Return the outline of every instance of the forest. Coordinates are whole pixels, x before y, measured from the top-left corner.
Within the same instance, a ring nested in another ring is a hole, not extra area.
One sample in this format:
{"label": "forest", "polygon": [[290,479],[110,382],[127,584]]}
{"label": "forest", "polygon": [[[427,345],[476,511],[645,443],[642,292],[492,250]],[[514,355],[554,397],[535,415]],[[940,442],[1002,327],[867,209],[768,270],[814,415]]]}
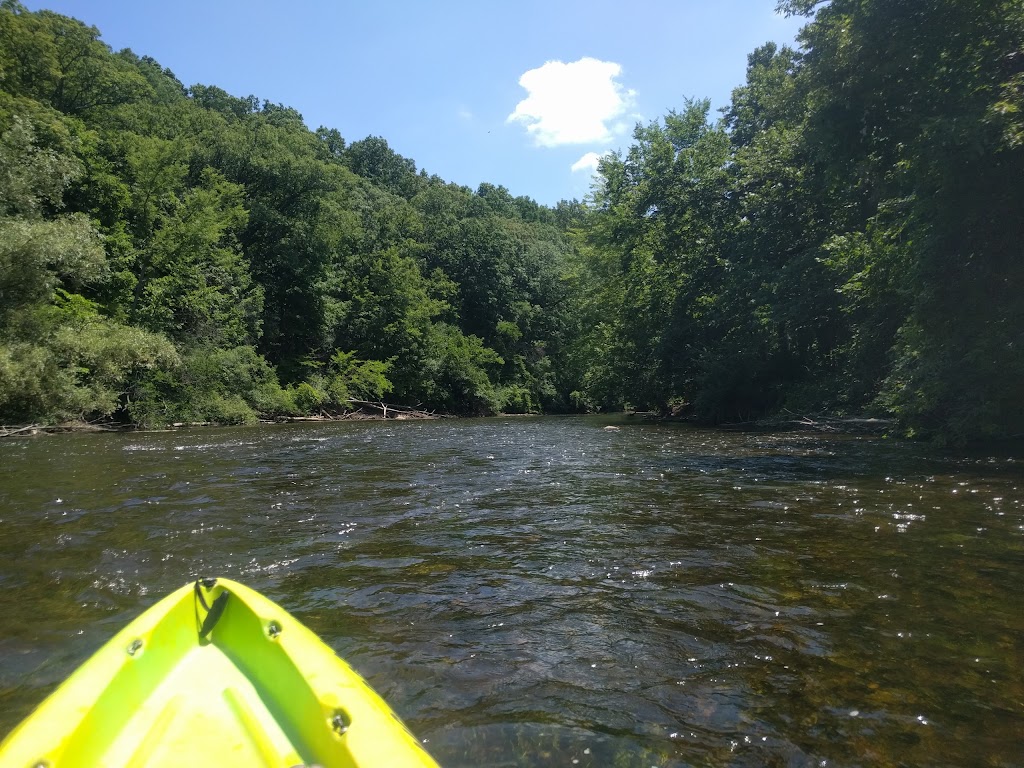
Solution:
{"label": "forest", "polygon": [[807,17],[796,48],[767,44],[749,54],[746,78],[719,115],[699,98],[634,131],[631,147],[603,157],[590,196],[545,207],[496,183],[469,189],[427,173],[376,136],[353,140],[326,126],[311,131],[295,109],[208,85],[185,85],[153,58],[106,46],[99,30],[69,17],[0,1],[0,424],[45,424],[80,421],[157,427],[173,423],[232,423],[350,411],[366,401],[461,415],[648,410],[714,424],[745,423],[782,413],[892,418],[894,434],[954,443],[1024,436],[1024,3],[1010,0],[783,0],[780,11]]}

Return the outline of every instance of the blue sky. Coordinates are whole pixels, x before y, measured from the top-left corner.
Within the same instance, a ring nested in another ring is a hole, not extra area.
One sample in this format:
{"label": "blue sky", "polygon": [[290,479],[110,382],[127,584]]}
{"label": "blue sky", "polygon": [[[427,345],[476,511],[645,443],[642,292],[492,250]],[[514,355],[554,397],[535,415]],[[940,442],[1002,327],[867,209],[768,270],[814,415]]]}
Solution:
{"label": "blue sky", "polygon": [[127,47],[170,68],[184,84],[216,85],[237,96],[252,95],[298,109],[309,127],[334,127],[349,141],[376,134],[428,172],[473,188],[486,181],[546,204],[587,195],[595,155],[628,146],[633,126],[682,107],[687,97],[710,98],[715,111],[728,103],[731,91],[744,80],[747,53],[768,40],[792,44],[803,19],[787,19],[774,13],[775,0],[652,0],[626,3],[601,0],[393,0],[389,2],[224,0],[153,2],[146,0],[26,0],[30,10],[45,8],[73,16],[99,28],[103,40],[115,50]]}

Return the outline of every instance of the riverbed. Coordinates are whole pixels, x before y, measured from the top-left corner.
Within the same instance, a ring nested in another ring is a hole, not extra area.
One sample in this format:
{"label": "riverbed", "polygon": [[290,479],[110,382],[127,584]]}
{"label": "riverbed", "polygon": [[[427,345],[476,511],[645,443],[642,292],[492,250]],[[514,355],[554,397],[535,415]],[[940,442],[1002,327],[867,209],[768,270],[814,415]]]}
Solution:
{"label": "riverbed", "polygon": [[308,625],[376,687],[444,767],[499,766],[1023,765],[1024,730],[1024,461],[1005,451],[964,454],[874,437],[728,433],[622,418],[531,418],[273,425],[174,432],[46,435],[0,442],[0,573],[4,619],[0,629],[0,732],[5,733],[119,628],[170,591],[199,576],[228,576],[262,591]]}

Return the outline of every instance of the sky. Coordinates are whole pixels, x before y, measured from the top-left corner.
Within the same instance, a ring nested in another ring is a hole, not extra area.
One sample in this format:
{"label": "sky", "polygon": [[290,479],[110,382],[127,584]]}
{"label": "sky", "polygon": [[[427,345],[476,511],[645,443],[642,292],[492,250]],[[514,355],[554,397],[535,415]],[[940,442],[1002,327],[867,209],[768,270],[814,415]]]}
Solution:
{"label": "sky", "polygon": [[75,17],[99,29],[103,41],[116,51],[127,47],[168,67],[186,85],[215,85],[238,97],[251,95],[299,110],[309,128],[336,128],[349,143],[374,134],[429,173],[474,189],[484,181],[551,206],[562,199],[582,199],[589,192],[597,158],[606,152],[630,147],[632,128],[684,107],[687,98],[709,98],[715,118],[745,77],[747,54],[767,41],[792,45],[803,20],[775,14],[775,0],[394,0],[221,0],[158,2],[147,0],[22,0],[30,10],[47,9]]}

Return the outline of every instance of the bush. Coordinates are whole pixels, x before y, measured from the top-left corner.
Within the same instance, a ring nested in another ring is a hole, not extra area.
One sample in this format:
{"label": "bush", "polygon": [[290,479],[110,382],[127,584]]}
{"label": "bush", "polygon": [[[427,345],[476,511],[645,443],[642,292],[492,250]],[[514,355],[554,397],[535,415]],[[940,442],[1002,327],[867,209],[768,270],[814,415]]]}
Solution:
{"label": "bush", "polygon": [[136,396],[126,409],[136,423],[147,426],[178,422],[212,422],[226,424],[251,423],[260,416],[291,415],[299,410],[293,392],[282,390],[273,367],[251,347],[243,346],[230,349],[198,348],[185,355],[180,366],[172,370],[155,370],[139,383]]}
{"label": "bush", "polygon": [[329,395],[325,392],[313,385],[307,382],[302,382],[296,387],[289,389],[289,393],[293,399],[297,409],[304,414],[309,414],[318,409],[329,400]]}
{"label": "bush", "polygon": [[488,374],[488,368],[495,372],[505,361],[492,349],[485,346],[480,338],[472,335],[466,336],[456,328],[445,324],[434,326],[428,357],[423,366],[423,387],[426,401],[430,407],[449,412],[470,415],[492,415],[501,411],[502,401]]}
{"label": "bush", "polygon": [[178,355],[169,341],[162,336],[100,317],[93,304],[79,297],[64,294],[59,304],[37,308],[20,317],[20,327],[11,335],[17,337],[35,336],[35,342],[12,340],[0,345],[0,419],[13,422],[40,421],[50,422],[111,416],[131,400],[138,378],[178,365]]}
{"label": "bush", "polygon": [[257,414],[249,404],[238,395],[225,396],[215,395],[205,403],[204,409],[206,420],[221,424],[230,425],[255,423],[258,419]]}
{"label": "bush", "polygon": [[498,395],[501,404],[500,411],[504,413],[526,414],[539,412],[539,408],[530,390],[520,385],[513,385],[500,388]]}

